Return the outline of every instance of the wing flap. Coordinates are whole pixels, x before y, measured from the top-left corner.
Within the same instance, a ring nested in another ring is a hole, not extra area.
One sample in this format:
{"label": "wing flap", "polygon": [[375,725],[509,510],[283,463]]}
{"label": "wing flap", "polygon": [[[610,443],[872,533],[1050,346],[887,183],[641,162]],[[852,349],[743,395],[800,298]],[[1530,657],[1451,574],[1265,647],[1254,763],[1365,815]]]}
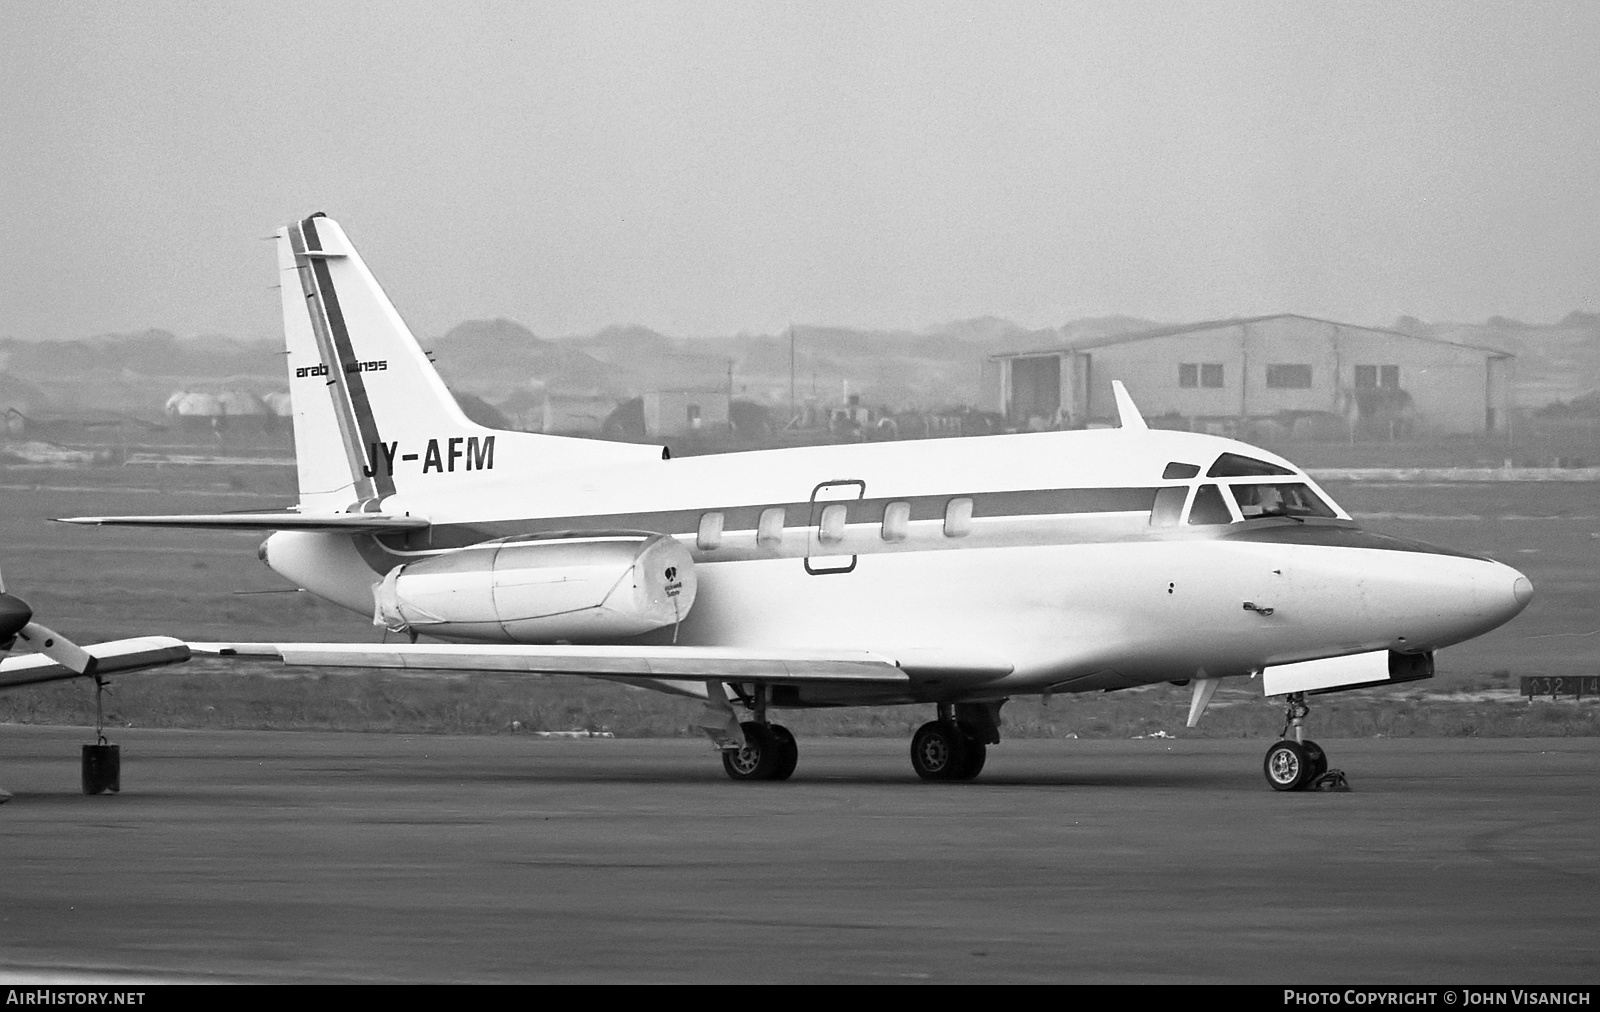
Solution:
{"label": "wing flap", "polygon": [[[179,663],[188,660],[191,654],[190,648],[182,641],[168,637],[150,636],[86,645],[82,648],[95,662],[91,674],[101,676]],[[27,685],[88,676],[62,665],[42,654],[31,654],[0,660],[0,690]]]}
{"label": "wing flap", "polygon": [[102,525],[191,528],[221,530],[253,530],[272,531],[285,530],[354,533],[377,533],[426,529],[431,522],[423,517],[372,513],[334,514],[306,514],[294,512],[264,513],[81,517],[57,518],[57,522],[81,525]]}
{"label": "wing flap", "polygon": [[[642,683],[664,680],[708,680],[797,684],[846,683],[906,687],[919,680],[890,657],[868,651],[639,646],[280,643],[195,643],[190,646],[197,655],[281,660],[289,665],[344,668],[383,668],[423,671],[491,671],[536,674],[571,674]],[[991,678],[990,670],[979,673]]]}

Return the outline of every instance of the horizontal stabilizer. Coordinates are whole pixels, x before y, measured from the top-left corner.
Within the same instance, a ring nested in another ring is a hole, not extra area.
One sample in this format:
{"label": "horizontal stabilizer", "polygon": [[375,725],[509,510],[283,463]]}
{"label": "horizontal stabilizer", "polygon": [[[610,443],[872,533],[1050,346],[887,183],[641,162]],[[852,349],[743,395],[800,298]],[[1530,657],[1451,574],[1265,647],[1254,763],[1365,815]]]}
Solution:
{"label": "horizontal stabilizer", "polygon": [[[81,647],[95,661],[91,672],[97,677],[184,662],[190,658],[190,649],[184,642],[168,637],[153,636],[111,641]],[[86,676],[84,672],[74,670],[42,654],[29,654],[0,660],[0,690],[21,686]]]}
{"label": "horizontal stabilizer", "polygon": [[426,529],[431,522],[423,517],[372,513],[324,514],[289,512],[263,513],[84,517],[57,518],[57,522],[82,525],[102,525],[191,528],[219,530],[308,531],[351,533],[381,533]]}

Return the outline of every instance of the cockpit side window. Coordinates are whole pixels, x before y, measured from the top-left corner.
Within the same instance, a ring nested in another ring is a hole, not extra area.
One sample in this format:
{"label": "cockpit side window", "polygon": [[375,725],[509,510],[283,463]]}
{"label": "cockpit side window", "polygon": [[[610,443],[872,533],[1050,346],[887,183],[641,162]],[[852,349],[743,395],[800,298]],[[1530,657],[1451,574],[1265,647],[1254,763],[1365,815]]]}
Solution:
{"label": "cockpit side window", "polygon": [[1187,523],[1195,525],[1227,524],[1233,522],[1233,517],[1218,486],[1209,484],[1200,486],[1196,493]]}
{"label": "cockpit side window", "polygon": [[1199,465],[1180,462],[1168,462],[1162,475],[1162,480],[1172,480],[1193,478],[1199,474],[1200,470]]}
{"label": "cockpit side window", "polygon": [[1261,460],[1233,453],[1223,453],[1213,464],[1207,472],[1207,477],[1286,476],[1296,474],[1292,470]]}
{"label": "cockpit side window", "polygon": [[1304,483],[1277,483],[1273,484],[1235,483],[1230,486],[1243,518],[1247,520],[1261,517],[1278,516],[1334,518],[1338,514]]}
{"label": "cockpit side window", "polygon": [[1189,489],[1188,486],[1168,486],[1160,489],[1156,492],[1150,519],[1151,527],[1173,527],[1179,524]]}

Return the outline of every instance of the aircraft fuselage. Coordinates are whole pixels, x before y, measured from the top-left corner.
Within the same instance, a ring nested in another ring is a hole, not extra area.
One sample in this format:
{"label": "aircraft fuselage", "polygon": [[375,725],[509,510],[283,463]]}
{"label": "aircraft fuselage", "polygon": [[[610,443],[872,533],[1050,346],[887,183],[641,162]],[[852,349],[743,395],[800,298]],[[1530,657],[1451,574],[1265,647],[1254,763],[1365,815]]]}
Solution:
{"label": "aircraft fuselage", "polygon": [[[1269,452],[1215,436],[1155,430],[1088,431],[760,451],[522,477],[513,468],[443,471],[378,504],[384,514],[426,516],[433,525],[420,533],[391,535],[279,532],[263,548],[267,564],[305,589],[358,612],[373,613],[373,584],[392,569],[495,538],[557,535],[562,532],[651,531],[675,537],[692,555],[700,589],[692,610],[674,627],[619,642],[994,653],[1013,667],[1007,676],[922,682],[897,697],[808,688],[791,704],[986,699],[1027,692],[1109,689],[1168,680],[1247,675],[1273,665],[1380,650],[1419,655],[1479,635],[1519,613],[1532,592],[1524,576],[1501,563],[1365,532],[1299,469]],[[1245,516],[1268,485],[1271,496],[1296,486],[1303,501],[1291,515]],[[1227,454],[1279,473],[1207,476]],[[505,641],[452,629],[429,634],[455,641]]]}

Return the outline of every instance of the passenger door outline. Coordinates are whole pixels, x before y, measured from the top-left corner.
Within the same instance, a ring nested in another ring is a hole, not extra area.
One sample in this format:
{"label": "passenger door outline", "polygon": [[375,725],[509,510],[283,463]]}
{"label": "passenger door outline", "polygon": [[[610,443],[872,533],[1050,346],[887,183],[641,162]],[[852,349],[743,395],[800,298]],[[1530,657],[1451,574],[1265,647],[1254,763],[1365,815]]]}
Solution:
{"label": "passenger door outline", "polygon": [[807,573],[813,575],[843,574],[853,571],[857,563],[857,555],[828,554],[830,546],[823,541],[822,523],[828,507],[860,501],[865,498],[865,481],[857,479],[839,479],[820,483],[814,487],[810,500],[811,505],[804,565]]}

